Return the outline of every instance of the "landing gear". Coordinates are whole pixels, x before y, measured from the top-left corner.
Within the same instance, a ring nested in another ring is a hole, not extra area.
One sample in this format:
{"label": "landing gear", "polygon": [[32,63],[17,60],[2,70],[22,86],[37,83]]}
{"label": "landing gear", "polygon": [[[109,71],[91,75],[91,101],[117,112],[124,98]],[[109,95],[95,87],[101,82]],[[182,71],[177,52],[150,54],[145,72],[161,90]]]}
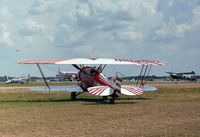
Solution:
{"label": "landing gear", "polygon": [[115,98],[119,97],[115,91],[111,96],[112,98],[110,100],[110,104],[114,104],[115,102]]}
{"label": "landing gear", "polygon": [[77,92],[71,92],[71,100],[76,100],[76,95],[77,97],[76,93]]}
{"label": "landing gear", "polygon": [[115,98],[111,98],[113,99],[110,99],[110,104],[114,104],[115,102]]}
{"label": "landing gear", "polygon": [[76,97],[84,92],[71,92],[71,100],[74,100],[72,101],[76,100]]}
{"label": "landing gear", "polygon": [[109,96],[103,96],[103,100],[107,100],[107,97]]}
{"label": "landing gear", "polygon": [[[114,96],[110,96],[112,97],[110,100],[110,104],[114,104],[115,102],[115,97]],[[103,100],[107,100],[108,98],[108,96],[103,96]]]}

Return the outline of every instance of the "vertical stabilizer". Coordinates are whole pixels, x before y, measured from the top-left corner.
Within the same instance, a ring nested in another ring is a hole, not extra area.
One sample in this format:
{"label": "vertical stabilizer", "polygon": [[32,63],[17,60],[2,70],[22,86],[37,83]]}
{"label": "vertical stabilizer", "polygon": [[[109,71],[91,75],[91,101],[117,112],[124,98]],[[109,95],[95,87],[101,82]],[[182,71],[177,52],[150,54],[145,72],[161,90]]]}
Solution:
{"label": "vertical stabilizer", "polygon": [[9,79],[7,75],[4,76],[5,81],[8,81]]}

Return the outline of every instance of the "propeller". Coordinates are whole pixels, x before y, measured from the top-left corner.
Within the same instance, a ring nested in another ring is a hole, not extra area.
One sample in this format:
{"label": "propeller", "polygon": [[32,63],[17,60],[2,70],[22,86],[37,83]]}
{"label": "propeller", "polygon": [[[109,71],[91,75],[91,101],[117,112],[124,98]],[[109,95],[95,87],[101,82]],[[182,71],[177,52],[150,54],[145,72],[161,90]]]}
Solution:
{"label": "propeller", "polygon": [[90,69],[90,73],[94,74],[97,73],[98,69],[97,71],[96,67],[93,67]]}
{"label": "propeller", "polygon": [[71,65],[73,66],[77,69],[80,70],[80,67],[78,65],[74,64]]}

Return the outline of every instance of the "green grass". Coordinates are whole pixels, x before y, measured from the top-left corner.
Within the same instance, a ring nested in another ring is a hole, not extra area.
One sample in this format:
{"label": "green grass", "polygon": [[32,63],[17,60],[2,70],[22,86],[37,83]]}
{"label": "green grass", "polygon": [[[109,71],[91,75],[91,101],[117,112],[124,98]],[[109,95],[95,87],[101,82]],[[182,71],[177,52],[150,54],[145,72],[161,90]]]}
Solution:
{"label": "green grass", "polygon": [[186,85],[170,85],[169,86],[163,85],[155,92],[147,92],[142,95],[137,97],[123,96],[116,100],[116,104],[112,105],[107,102],[101,100],[101,97],[96,96],[92,96],[89,94],[83,94],[78,97],[78,101],[73,102],[69,100],[70,96],[69,94],[61,92],[52,92],[48,93],[44,92],[38,92],[18,91],[0,92],[0,116],[1,120],[0,129],[0,136],[18,136],[22,137],[33,136],[86,136],[92,136],[119,137],[124,136],[128,137],[137,136],[153,136],[157,137],[164,136],[168,137],[177,136],[192,136],[196,137],[200,136],[200,85],[195,84],[194,86],[190,84],[190,88]]}

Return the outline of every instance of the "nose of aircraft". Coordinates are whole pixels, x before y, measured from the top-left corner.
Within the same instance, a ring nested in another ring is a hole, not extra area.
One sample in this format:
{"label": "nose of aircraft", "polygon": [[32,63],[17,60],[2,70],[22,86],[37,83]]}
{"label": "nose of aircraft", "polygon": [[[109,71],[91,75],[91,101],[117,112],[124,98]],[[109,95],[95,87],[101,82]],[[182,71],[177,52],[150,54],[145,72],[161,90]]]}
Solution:
{"label": "nose of aircraft", "polygon": [[94,75],[94,79],[99,83],[106,86],[110,86],[111,85],[108,79],[101,73],[97,73]]}

